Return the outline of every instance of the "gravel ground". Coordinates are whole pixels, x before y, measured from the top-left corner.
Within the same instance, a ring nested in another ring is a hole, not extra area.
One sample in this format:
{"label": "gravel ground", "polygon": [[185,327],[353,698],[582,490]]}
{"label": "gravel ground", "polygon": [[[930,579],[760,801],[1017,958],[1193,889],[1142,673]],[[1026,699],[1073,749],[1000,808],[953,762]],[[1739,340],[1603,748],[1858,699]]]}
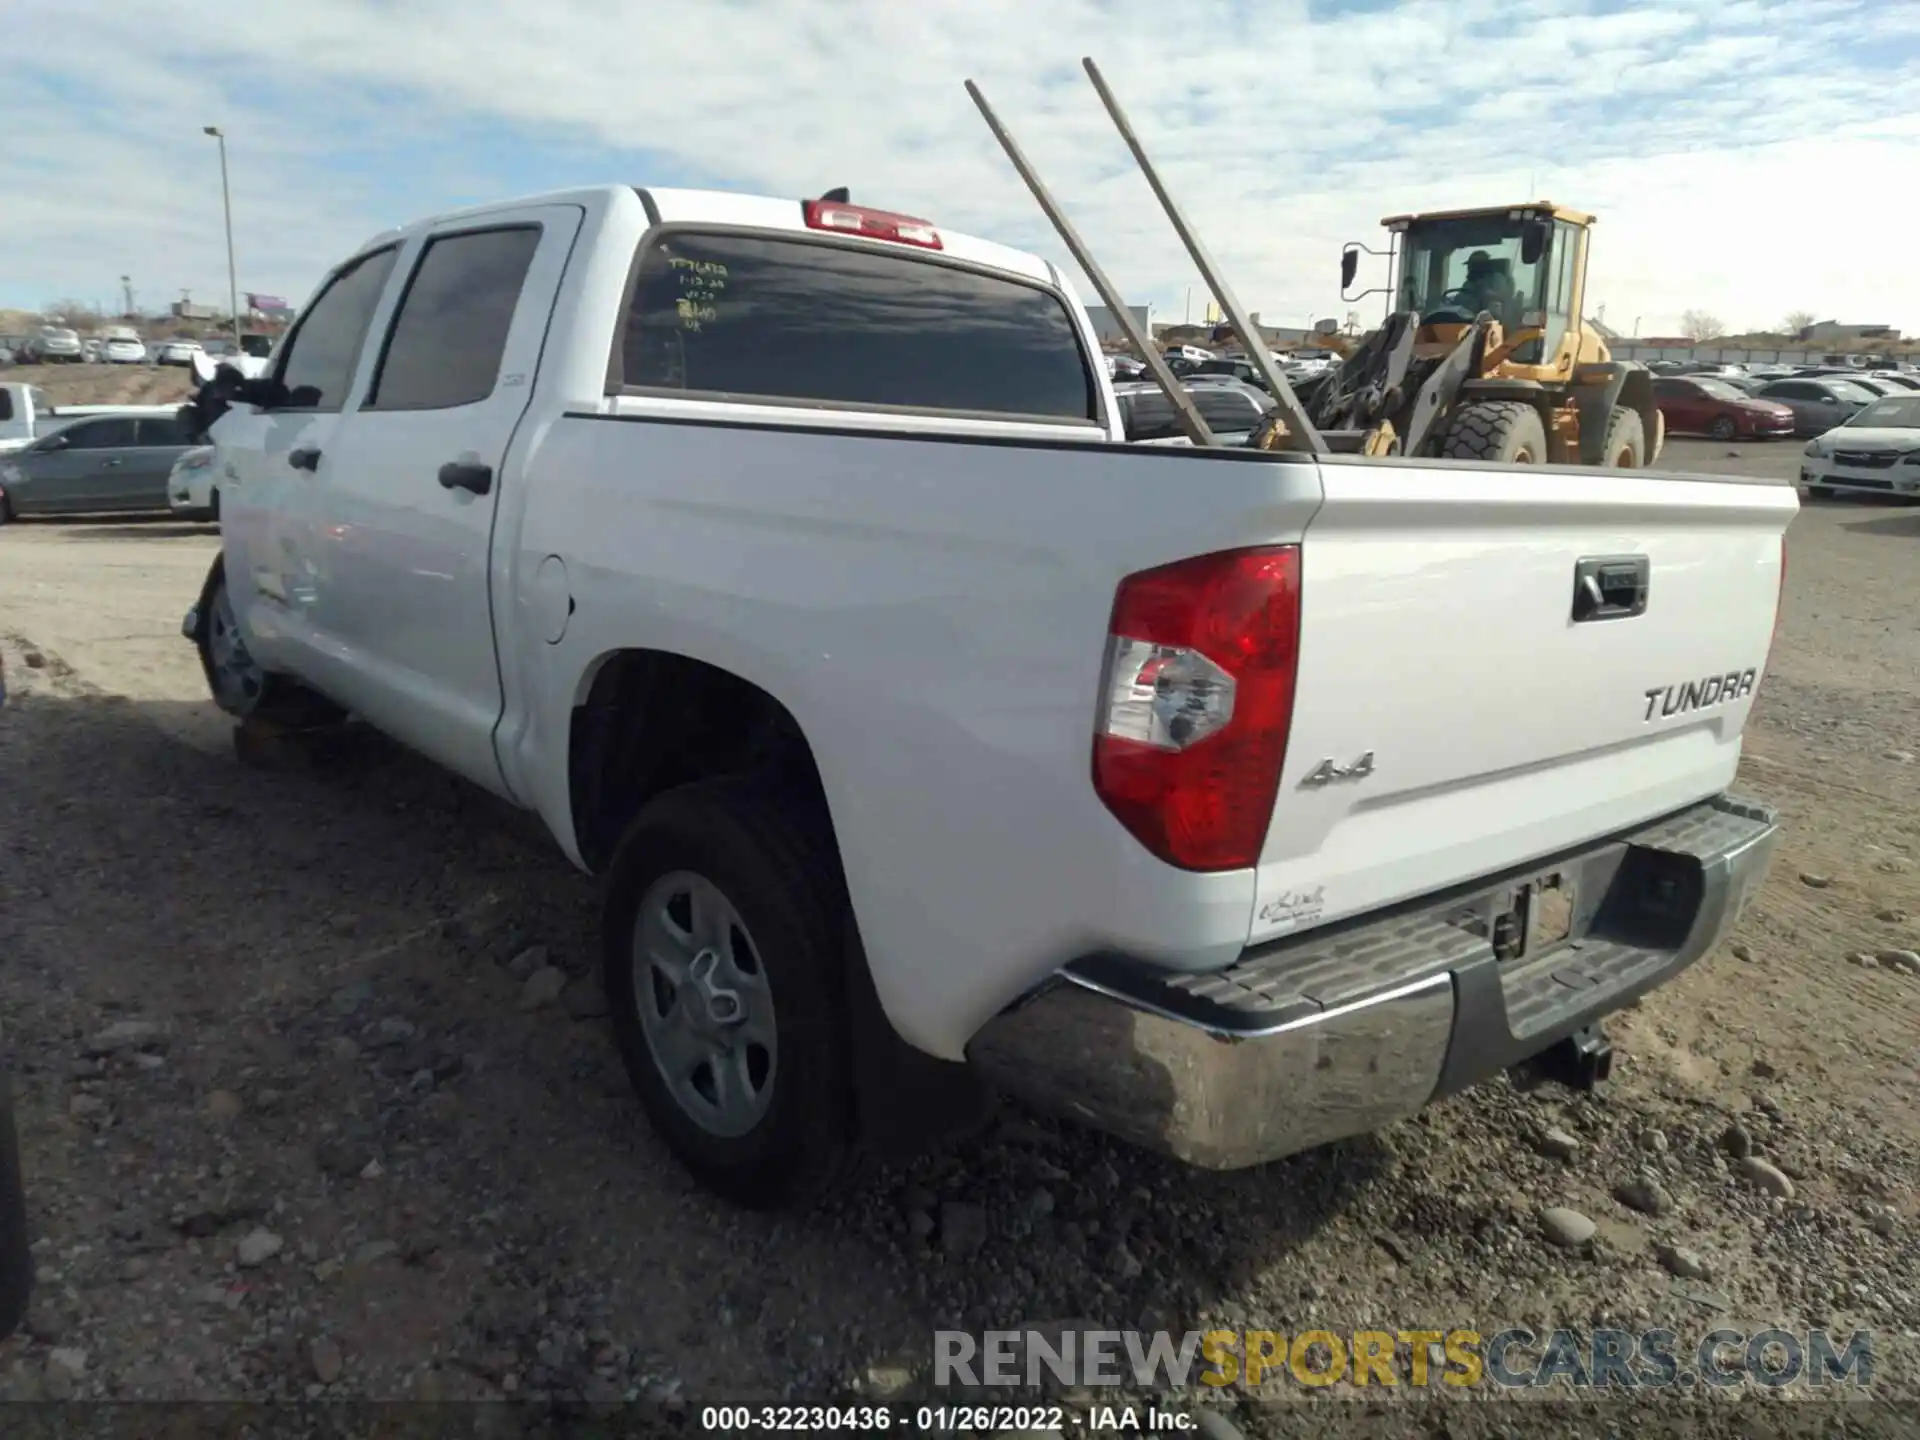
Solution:
{"label": "gravel ground", "polygon": [[[736,1214],[696,1193],[641,1122],[608,1039],[590,968],[593,891],[524,820],[371,736],[344,742],[307,769],[240,767],[176,625],[217,542],[210,528],[165,524],[19,524],[0,532],[0,642],[12,697],[0,720],[0,981],[41,1277],[27,1331],[0,1346],[0,1393],[12,1398],[630,1401],[635,1415],[697,1431],[701,1402],[925,1394],[932,1331],[1072,1323],[1133,1328],[1670,1327],[1687,1347],[1713,1327],[1873,1329],[1876,1392],[1918,1398],[1912,1341],[1920,1327],[1920,972],[1920,730],[1919,509],[1835,503],[1807,508],[1793,527],[1786,616],[1750,738],[1742,788],[1782,807],[1788,826],[1770,883],[1733,942],[1615,1023],[1616,1078],[1596,1096],[1494,1082],[1376,1135],[1250,1173],[1204,1175],[1011,1110],[986,1134],[801,1220]],[[1183,1397],[1260,1434],[1348,1423],[1337,1387],[1313,1406],[1247,1403],[1239,1391]],[[1673,467],[1791,472],[1794,450],[1674,442]],[[1443,1433],[1513,1425],[1514,1407],[1455,1398]],[[1553,1244],[1549,1206],[1578,1211],[1594,1234],[1571,1248]],[[1732,1424],[1723,1403],[1694,1428]]]}

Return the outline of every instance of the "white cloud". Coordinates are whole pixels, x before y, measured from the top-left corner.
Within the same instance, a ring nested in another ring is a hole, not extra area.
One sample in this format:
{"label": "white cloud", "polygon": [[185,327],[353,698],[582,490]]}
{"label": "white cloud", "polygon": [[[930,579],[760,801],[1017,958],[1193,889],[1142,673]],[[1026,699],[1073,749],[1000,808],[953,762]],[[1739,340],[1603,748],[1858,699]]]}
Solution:
{"label": "white cloud", "polygon": [[[1544,195],[1600,214],[1590,295],[1618,328],[1669,333],[1689,307],[1758,327],[1797,309],[1920,329],[1920,274],[1905,258],[1920,204],[1907,179],[1920,171],[1920,5],[1879,0],[1404,0],[1362,10],[1310,0],[963,0],[692,0],[688,3],[312,0],[301,6],[218,6],[150,0],[134,28],[110,0],[14,0],[7,26],[14,92],[0,165],[0,288],[34,297],[110,295],[123,271],[150,297],[225,294],[217,172],[205,122],[230,128],[243,288],[304,295],[322,268],[374,230],[446,206],[528,189],[496,144],[517,133],[573,150],[557,180],[648,180],[644,166],[787,195],[848,183],[857,196],[1065,258],[960,88],[976,78],[1128,294],[1177,313],[1193,274],[1076,63],[1092,52],[1244,301],[1274,322],[1338,313],[1337,252],[1346,239],[1375,240],[1381,214]],[[423,173],[384,174],[383,145]]]}

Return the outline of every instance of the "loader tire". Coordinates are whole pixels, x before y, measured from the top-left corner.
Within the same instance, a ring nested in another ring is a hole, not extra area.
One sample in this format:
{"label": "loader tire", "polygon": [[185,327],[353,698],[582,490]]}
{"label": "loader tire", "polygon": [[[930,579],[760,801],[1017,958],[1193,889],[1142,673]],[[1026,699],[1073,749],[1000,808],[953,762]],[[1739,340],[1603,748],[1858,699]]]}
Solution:
{"label": "loader tire", "polygon": [[1601,463],[1608,468],[1645,468],[1647,447],[1644,423],[1637,411],[1617,406],[1610,415],[1604,440]]}
{"label": "loader tire", "polygon": [[1450,418],[1440,449],[1441,457],[1488,461],[1506,464],[1538,464],[1547,463],[1546,431],[1537,410],[1526,402],[1486,401],[1461,406]]}

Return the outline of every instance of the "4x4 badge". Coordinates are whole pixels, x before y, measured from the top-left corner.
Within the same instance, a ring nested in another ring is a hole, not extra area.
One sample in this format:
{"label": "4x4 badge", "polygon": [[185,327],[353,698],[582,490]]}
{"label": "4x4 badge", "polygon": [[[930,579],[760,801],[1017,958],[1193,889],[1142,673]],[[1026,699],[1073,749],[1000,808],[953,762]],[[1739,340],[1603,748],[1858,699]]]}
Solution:
{"label": "4x4 badge", "polygon": [[1336,781],[1363,778],[1373,773],[1375,766],[1375,753],[1369,749],[1349,764],[1341,765],[1330,758],[1324,759],[1301,781],[1302,787],[1321,787]]}

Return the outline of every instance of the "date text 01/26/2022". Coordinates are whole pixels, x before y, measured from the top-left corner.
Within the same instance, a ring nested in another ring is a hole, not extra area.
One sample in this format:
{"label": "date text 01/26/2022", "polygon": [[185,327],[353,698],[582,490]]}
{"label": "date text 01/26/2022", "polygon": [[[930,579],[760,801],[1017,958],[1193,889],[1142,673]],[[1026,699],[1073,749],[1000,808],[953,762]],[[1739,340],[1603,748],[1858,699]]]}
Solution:
{"label": "date text 01/26/2022", "polygon": [[[1141,1417],[1104,1407],[1085,1417],[1057,1405],[921,1405],[913,1407],[880,1404],[845,1406],[709,1406],[701,1409],[701,1431],[711,1434],[790,1433],[947,1433],[968,1429],[987,1433],[1063,1431],[1070,1418],[1102,1428],[1138,1426]],[[1184,1418],[1155,1413],[1149,1417],[1149,1428],[1185,1429]]]}

